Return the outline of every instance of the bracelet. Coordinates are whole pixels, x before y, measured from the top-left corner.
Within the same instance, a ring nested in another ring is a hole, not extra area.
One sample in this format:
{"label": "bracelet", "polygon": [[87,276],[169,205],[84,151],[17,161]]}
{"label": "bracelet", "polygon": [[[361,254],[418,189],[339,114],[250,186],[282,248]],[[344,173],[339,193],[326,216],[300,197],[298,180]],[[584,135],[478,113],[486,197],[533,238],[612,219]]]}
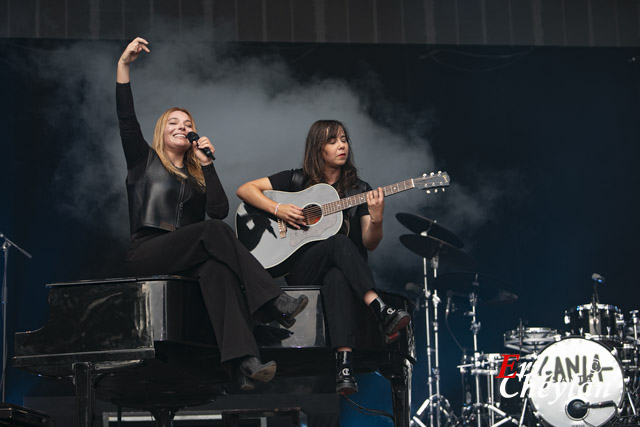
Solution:
{"label": "bracelet", "polygon": [[278,217],[277,216],[278,209],[281,204],[282,203],[278,203],[275,208],[274,212],[274,216]]}

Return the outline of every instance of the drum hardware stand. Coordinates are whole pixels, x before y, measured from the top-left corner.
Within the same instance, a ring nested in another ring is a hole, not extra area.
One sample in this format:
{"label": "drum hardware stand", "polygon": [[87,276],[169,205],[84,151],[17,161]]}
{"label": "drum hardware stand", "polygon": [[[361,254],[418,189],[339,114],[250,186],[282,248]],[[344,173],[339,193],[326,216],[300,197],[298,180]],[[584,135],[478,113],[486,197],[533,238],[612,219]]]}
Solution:
{"label": "drum hardware stand", "polygon": [[[469,295],[469,299],[471,307],[471,311],[465,314],[471,317],[471,324],[470,329],[473,335],[473,339],[474,369],[477,371],[480,367],[478,344],[477,336],[482,324],[477,321],[476,310],[478,299],[476,292],[472,291]],[[480,379],[478,373],[476,372],[475,375],[476,405],[477,413],[477,422],[478,427],[481,427],[481,409],[483,404],[480,400],[481,393],[480,392]],[[477,281],[477,274],[472,286],[478,287],[479,285]]]}
{"label": "drum hardware stand", "polygon": [[636,417],[638,415],[632,398],[631,393],[628,389],[626,392],[626,396],[633,415],[633,417]]}
{"label": "drum hardware stand", "polygon": [[[518,423],[518,427],[523,427],[524,425],[524,420],[527,408],[528,400],[526,397],[524,400],[523,407],[520,418]],[[527,390],[527,394],[528,396],[528,392]]]}
{"label": "drum hardware stand", "polygon": [[[508,422],[522,426],[521,421],[520,422],[492,404],[480,403],[473,406],[478,406],[478,412],[482,409],[487,409],[491,412],[492,416],[492,420],[490,426],[491,427],[497,427]],[[494,424],[494,413],[498,414],[500,416],[504,418]]]}
{"label": "drum hardware stand", "polygon": [[425,400],[414,416],[412,418],[410,425],[413,426],[427,427],[420,418],[426,409],[429,408],[432,410],[434,406],[433,400],[438,400],[438,404],[441,399],[445,402],[444,403],[445,408],[441,402],[439,406],[440,410],[445,417],[447,421],[445,425],[456,425],[456,418],[452,411],[449,403],[447,399],[441,396],[435,396],[435,395]]}
{"label": "drum hardware stand", "polygon": [[638,345],[638,315],[639,311],[637,310],[631,310],[630,313],[633,326],[634,345]]}
{"label": "drum hardware stand", "polygon": [[0,382],[1,384],[1,398],[2,402],[5,402],[6,371],[7,357],[7,338],[6,334],[7,316],[7,305],[8,301],[7,282],[7,278],[8,256],[10,247],[14,247],[24,254],[27,258],[31,259],[33,257],[28,253],[10,240],[0,231],[0,237],[3,241],[2,248],[4,255],[4,266],[2,286],[1,297],[3,325],[2,342],[3,347],[2,358],[2,374]]}
{"label": "drum hardware stand", "polygon": [[[605,282],[605,278],[599,274],[597,273],[593,273],[591,278],[594,282],[593,287],[594,292],[593,299],[596,304],[600,303],[598,294],[597,290],[597,286],[598,284],[602,284]],[[593,306],[592,309],[594,308]]]}
{"label": "drum hardware stand", "polygon": [[[412,424],[425,425],[420,421],[420,417],[428,406],[430,408],[429,421],[429,427],[440,426],[440,414],[441,410],[440,397],[439,355],[438,324],[438,305],[441,301],[437,294],[437,290],[430,291],[428,285],[428,271],[427,258],[423,258],[423,270],[425,305],[426,340],[428,379],[428,392],[429,396],[422,404],[416,413],[412,420]],[[433,321],[434,347],[432,350],[431,341],[431,325],[429,311],[429,299],[433,298]],[[434,279],[437,279],[437,272],[439,264],[439,257],[437,254],[431,258],[430,263]],[[423,236],[427,236],[428,230],[419,234]],[[434,399],[435,401],[435,425],[434,422]],[[434,379],[435,381],[435,394],[433,393],[434,389]],[[432,361],[432,351],[434,356]]]}
{"label": "drum hardware stand", "polygon": [[521,353],[524,345],[524,337],[525,323],[522,318],[519,318],[518,331],[518,351]]}

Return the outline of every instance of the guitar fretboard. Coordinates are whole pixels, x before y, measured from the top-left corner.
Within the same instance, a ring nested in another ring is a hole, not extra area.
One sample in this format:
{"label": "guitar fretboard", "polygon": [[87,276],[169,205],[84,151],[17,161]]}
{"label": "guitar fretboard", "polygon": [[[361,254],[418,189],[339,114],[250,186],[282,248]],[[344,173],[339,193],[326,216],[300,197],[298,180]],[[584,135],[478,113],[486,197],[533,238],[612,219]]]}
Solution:
{"label": "guitar fretboard", "polygon": [[[323,215],[326,215],[334,213],[362,204],[366,203],[366,195],[368,192],[363,193],[348,197],[332,202],[321,205]],[[411,189],[415,187],[414,180],[412,179],[408,179],[397,183],[382,187],[385,197],[391,195]]]}

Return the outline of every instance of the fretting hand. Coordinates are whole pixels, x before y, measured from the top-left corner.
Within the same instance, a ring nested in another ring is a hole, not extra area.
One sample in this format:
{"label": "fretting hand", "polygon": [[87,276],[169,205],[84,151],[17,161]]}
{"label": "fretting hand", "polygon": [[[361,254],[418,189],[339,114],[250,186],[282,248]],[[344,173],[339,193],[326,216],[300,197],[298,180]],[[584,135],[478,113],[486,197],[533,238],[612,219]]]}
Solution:
{"label": "fretting hand", "polygon": [[370,216],[373,223],[381,223],[383,219],[384,205],[384,193],[381,187],[377,187],[379,188],[373,190],[366,193],[366,198]]}

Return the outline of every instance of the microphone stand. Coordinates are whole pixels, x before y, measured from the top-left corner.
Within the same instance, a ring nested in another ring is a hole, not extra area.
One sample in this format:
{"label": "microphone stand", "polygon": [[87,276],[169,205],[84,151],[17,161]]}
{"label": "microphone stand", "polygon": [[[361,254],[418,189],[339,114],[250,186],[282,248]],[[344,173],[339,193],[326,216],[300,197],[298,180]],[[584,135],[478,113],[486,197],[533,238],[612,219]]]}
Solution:
{"label": "microphone stand", "polygon": [[3,347],[2,358],[2,374],[0,382],[1,386],[1,401],[5,402],[6,375],[7,355],[7,333],[6,335],[8,294],[7,281],[8,256],[10,247],[14,247],[20,251],[24,255],[31,260],[32,256],[28,252],[21,248],[9,239],[0,231],[0,237],[3,241],[2,248],[4,255],[4,266],[1,297],[3,325],[2,342]]}

